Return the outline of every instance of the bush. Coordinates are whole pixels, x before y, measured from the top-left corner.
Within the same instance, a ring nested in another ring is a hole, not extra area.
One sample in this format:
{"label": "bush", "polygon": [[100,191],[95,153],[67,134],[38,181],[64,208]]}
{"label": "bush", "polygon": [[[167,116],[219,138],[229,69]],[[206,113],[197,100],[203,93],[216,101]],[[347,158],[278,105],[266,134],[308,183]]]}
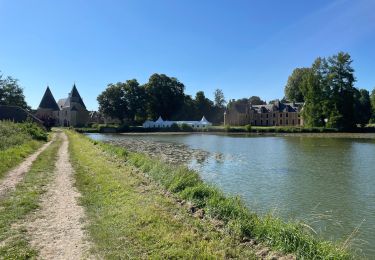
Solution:
{"label": "bush", "polygon": [[129,130],[130,129],[128,124],[123,124],[118,127],[117,128],[117,132],[128,132]]}
{"label": "bush", "polygon": [[177,132],[181,129],[180,128],[176,123],[173,123],[170,128],[170,131]]}
{"label": "bush", "polygon": [[245,126],[245,131],[247,132],[251,132],[252,128],[253,127],[249,124]]}
{"label": "bush", "polygon": [[189,132],[193,131],[193,128],[189,125],[185,123],[184,123],[180,125],[180,130],[185,132]]}
{"label": "bush", "polygon": [[231,129],[230,125],[226,125],[225,124],[224,129],[226,132],[230,132],[231,130]]}

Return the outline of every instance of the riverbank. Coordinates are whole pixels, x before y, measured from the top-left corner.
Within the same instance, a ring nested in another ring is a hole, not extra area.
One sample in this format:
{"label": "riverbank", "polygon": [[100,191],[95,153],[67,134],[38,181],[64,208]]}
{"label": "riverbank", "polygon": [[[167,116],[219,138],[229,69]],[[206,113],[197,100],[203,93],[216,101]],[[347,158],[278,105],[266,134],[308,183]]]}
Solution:
{"label": "riverbank", "polygon": [[[147,186],[154,182],[158,184],[181,203],[186,205],[188,201],[192,202],[190,209],[205,220],[219,223],[225,233],[231,237],[236,245],[240,245],[244,243],[252,244],[256,241],[266,245],[275,250],[294,254],[299,258],[316,258],[347,259],[351,258],[347,243],[339,245],[319,239],[310,233],[308,227],[302,223],[286,223],[272,216],[260,217],[247,209],[239,198],[233,197],[229,198],[216,188],[206,184],[200,179],[197,173],[184,167],[167,164],[156,159],[152,159],[142,154],[129,152],[122,148],[89,140],[77,134],[71,133],[70,135],[74,140],[73,144],[77,145],[72,155],[77,164],[84,162],[78,171],[87,177],[81,180],[81,184],[85,187],[84,183],[92,187],[82,193],[87,195],[96,193],[94,187],[104,187],[102,183],[92,183],[88,179],[97,176],[92,174],[97,167],[101,167],[100,171],[107,172],[101,165],[107,162],[103,167],[108,168],[111,161],[117,162],[118,167],[131,167],[134,176],[141,176],[146,175],[151,182],[147,182],[146,188],[142,188],[143,192],[154,189]],[[83,150],[96,151],[97,154],[90,154],[96,158],[99,154],[108,158],[104,161],[92,162],[91,157],[79,160],[79,152]],[[87,203],[95,203],[94,199],[88,199]],[[122,205],[113,205],[118,207]]]}

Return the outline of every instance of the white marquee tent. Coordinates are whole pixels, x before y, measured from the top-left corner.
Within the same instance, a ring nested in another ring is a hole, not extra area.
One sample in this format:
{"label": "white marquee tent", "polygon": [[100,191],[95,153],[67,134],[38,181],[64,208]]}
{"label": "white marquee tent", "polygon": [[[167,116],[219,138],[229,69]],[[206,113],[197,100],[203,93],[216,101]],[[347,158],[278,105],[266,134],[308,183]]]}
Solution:
{"label": "white marquee tent", "polygon": [[148,120],[143,123],[143,127],[146,128],[166,128],[170,127],[174,124],[180,125],[185,124],[190,126],[195,129],[203,128],[207,128],[207,127],[212,125],[203,115],[202,119],[199,121],[167,121],[169,120],[164,121],[160,116],[156,121],[152,121]]}

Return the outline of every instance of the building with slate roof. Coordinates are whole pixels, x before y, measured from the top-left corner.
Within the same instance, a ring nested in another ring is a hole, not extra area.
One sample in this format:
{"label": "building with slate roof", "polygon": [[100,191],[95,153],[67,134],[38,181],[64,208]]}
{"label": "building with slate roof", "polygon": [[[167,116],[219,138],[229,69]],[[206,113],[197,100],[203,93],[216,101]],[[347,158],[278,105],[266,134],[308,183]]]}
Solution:
{"label": "building with slate roof", "polygon": [[224,114],[224,125],[231,125],[240,126],[244,125],[263,126],[303,126],[303,120],[300,114],[303,104],[304,103],[283,103],[277,100],[272,104],[264,105],[260,105],[244,104],[233,106],[227,109]]}
{"label": "building with slate roof", "polygon": [[57,102],[55,100],[48,86],[37,110],[36,115],[38,118],[45,122],[53,122],[49,124],[64,126],[83,126],[87,125],[89,118],[89,114],[83,101],[77,89],[75,83],[67,98],[61,99]]}

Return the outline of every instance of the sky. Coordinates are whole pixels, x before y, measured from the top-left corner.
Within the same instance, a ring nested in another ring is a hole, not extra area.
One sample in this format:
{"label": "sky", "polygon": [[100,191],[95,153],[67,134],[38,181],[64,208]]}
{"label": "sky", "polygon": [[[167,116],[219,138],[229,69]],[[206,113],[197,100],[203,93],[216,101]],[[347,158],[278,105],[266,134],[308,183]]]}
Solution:
{"label": "sky", "polygon": [[143,85],[153,73],[161,73],[175,77],[185,85],[185,92],[193,96],[201,89],[212,100],[214,89],[222,89],[227,100],[256,95],[267,101],[283,97],[283,90],[289,76],[295,68],[310,66],[317,57],[328,57],[342,50],[351,54],[357,82],[356,87],[372,90],[375,86],[375,0],[316,0],[312,1],[290,0],[157,0],[101,0],[33,0],[0,0],[0,74],[17,78],[24,91],[27,103],[36,109],[48,84],[56,100],[66,97],[75,83],[88,109],[96,110],[98,106],[96,98],[109,84],[135,78]]}

